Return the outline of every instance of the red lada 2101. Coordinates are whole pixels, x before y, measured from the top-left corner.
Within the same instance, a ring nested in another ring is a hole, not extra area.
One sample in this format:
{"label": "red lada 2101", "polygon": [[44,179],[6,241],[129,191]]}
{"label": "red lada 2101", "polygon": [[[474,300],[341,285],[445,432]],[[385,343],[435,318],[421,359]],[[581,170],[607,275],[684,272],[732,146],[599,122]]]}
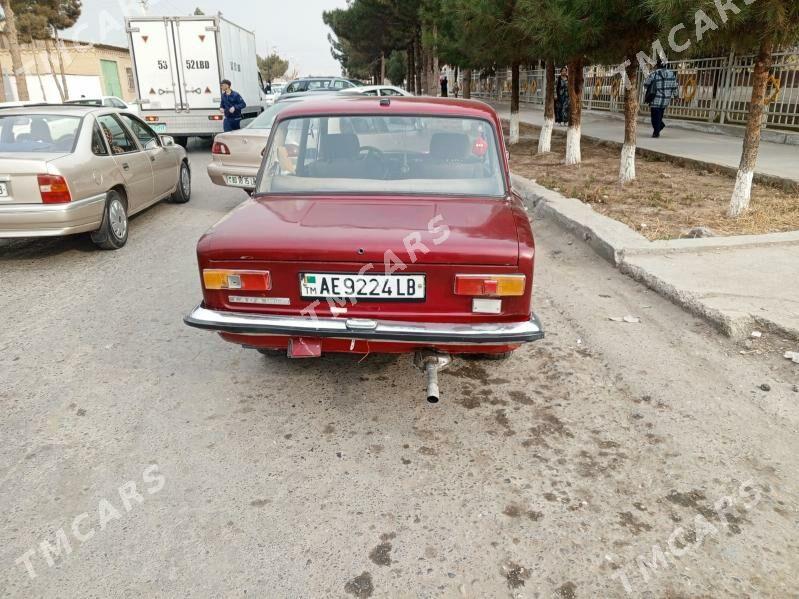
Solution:
{"label": "red lada 2101", "polygon": [[184,320],[190,326],[219,332],[225,340],[266,353],[280,349],[295,358],[320,356],[323,352],[367,353],[413,353],[428,377],[428,399],[438,400],[437,373],[453,354],[478,354],[488,358],[505,357],[522,344],[544,337],[532,307],[534,244],[531,227],[521,201],[511,190],[508,162],[497,113],[480,102],[410,98],[328,98],[301,103],[282,112],[274,125],[253,196],[202,236],[197,249],[204,301]]}

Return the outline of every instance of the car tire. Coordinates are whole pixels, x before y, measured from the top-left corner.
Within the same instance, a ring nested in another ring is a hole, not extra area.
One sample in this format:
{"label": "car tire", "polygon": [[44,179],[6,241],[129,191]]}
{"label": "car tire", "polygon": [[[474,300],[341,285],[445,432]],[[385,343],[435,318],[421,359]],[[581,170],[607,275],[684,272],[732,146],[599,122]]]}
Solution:
{"label": "car tire", "polygon": [[191,172],[188,165],[185,161],[181,163],[179,171],[178,183],[175,192],[170,197],[170,203],[181,204],[189,202],[191,195]]}
{"label": "car tire", "polygon": [[173,138],[176,144],[186,149],[188,145],[188,139],[190,139],[186,136],[174,136]]}
{"label": "car tire", "polygon": [[113,190],[108,192],[104,212],[101,228],[91,234],[91,239],[100,249],[107,250],[116,250],[121,248],[127,243],[129,226],[127,214],[127,208],[125,200],[119,192]]}

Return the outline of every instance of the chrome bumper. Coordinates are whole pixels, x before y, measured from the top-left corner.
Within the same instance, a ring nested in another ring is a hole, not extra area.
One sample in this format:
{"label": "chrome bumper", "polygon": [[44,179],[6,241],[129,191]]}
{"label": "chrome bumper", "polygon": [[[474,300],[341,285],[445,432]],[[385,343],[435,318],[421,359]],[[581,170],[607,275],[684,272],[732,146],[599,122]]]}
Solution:
{"label": "chrome bumper", "polygon": [[58,236],[97,230],[101,226],[107,194],[103,193],[85,199],[61,204],[0,204],[0,238]]}
{"label": "chrome bumper", "polygon": [[525,343],[541,339],[545,336],[540,323],[535,314],[528,322],[467,324],[451,323],[427,323],[358,319],[318,318],[261,315],[209,310],[200,305],[184,318],[185,323],[192,327],[226,333],[253,335],[286,336],[292,337],[301,336],[415,343],[480,345],[485,344],[496,345]]}

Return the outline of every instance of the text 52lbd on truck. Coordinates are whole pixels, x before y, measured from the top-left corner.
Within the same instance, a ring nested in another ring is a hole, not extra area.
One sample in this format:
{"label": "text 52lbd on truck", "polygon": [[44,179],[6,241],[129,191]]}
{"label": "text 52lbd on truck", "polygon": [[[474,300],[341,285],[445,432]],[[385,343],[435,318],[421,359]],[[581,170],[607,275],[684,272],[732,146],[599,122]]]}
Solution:
{"label": "text 52lbd on truck", "polygon": [[185,146],[190,136],[211,137],[223,130],[223,117],[219,109],[221,99],[220,80],[230,79],[233,88],[243,96],[248,105],[241,116],[245,119],[257,116],[264,108],[264,94],[257,62],[255,34],[217,16],[189,16],[185,17],[138,17],[126,19],[138,97],[141,105],[142,115],[156,132],[173,136],[177,143]]}

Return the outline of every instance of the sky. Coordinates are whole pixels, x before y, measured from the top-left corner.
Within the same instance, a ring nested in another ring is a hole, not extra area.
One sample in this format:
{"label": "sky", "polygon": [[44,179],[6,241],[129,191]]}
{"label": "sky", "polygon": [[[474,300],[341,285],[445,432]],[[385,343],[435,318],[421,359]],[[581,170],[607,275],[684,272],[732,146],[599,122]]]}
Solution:
{"label": "sky", "polygon": [[124,25],[124,16],[139,16],[143,14],[142,4],[148,4],[147,14],[153,16],[179,16],[192,14],[198,6],[207,16],[221,12],[225,18],[247,29],[255,31],[259,54],[264,55],[274,49],[284,58],[290,58],[291,70],[296,67],[301,75],[336,75],[341,73],[340,65],[332,58],[327,37],[329,30],[322,21],[322,11],[346,6],[346,0],[151,0],[144,2],[137,0],[83,0],[82,15],[76,26],[65,32],[63,37],[76,40],[124,46],[128,45]]}

